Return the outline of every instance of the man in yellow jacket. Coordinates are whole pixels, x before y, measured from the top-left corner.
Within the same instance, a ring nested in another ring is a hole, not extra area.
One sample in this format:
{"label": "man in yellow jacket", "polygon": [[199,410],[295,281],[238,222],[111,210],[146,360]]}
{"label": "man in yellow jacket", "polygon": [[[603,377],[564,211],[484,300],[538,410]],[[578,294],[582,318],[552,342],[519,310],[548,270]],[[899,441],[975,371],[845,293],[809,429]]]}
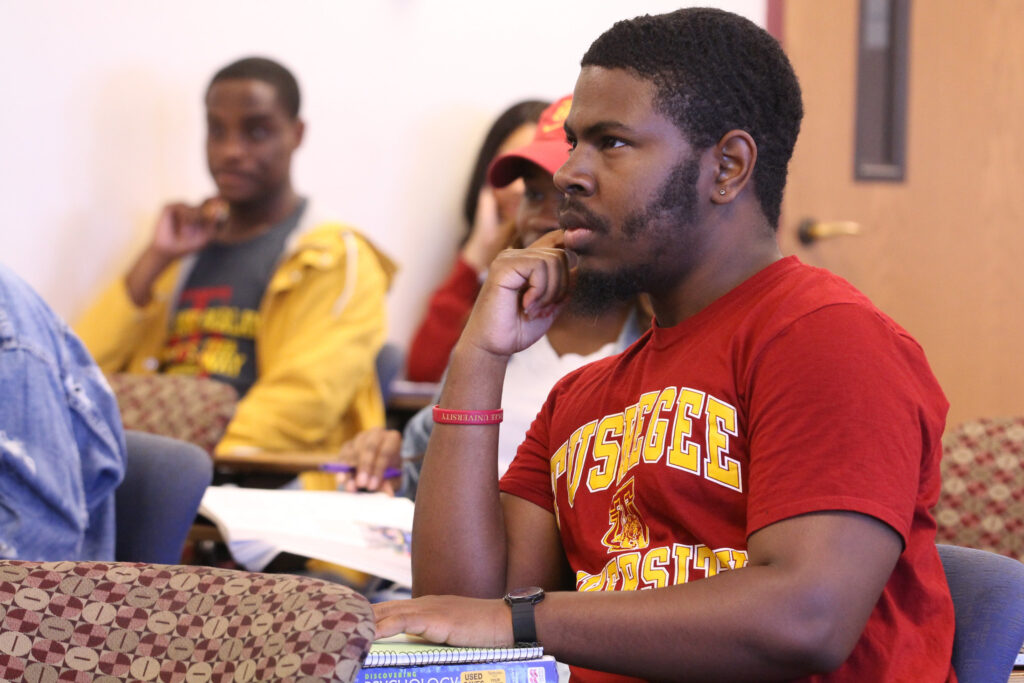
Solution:
{"label": "man in yellow jacket", "polygon": [[304,125],[299,116],[299,90],[293,75],[281,65],[264,58],[245,58],[223,68],[213,78],[206,93],[208,166],[219,193],[198,206],[171,203],[162,209],[151,240],[124,277],[109,287],[79,322],[77,330],[104,372],[197,374],[231,383],[241,396],[235,415],[217,449],[217,454],[254,450],[280,451],[332,449],[363,429],[383,424],[383,406],[373,363],[385,339],[385,295],[395,266],[364,237],[346,225],[316,222],[307,201],[293,190],[290,175],[291,156],[303,139]]}

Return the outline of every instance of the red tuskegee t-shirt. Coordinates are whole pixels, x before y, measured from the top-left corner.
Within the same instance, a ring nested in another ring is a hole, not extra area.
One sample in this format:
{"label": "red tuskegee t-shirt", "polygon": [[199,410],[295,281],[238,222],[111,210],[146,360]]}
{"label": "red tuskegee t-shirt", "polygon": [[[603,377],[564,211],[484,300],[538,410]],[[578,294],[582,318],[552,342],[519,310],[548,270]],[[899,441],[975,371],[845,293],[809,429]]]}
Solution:
{"label": "red tuskegee t-shirt", "polygon": [[[690,318],[671,328],[654,328],[623,353],[582,368],[557,383],[500,486],[502,490],[538,504],[557,514],[563,546],[577,578],[577,590],[637,590],[692,581],[746,565],[746,537],[773,522],[814,511],[841,510],[863,513],[885,522],[901,535],[905,548],[854,652],[838,671],[811,681],[955,681],[950,662],[954,624],[953,607],[935,542],[935,525],[929,511],[939,494],[941,439],[948,404],[917,342],[843,279],[789,257],[767,267]],[[629,680],[575,668],[574,680]]]}

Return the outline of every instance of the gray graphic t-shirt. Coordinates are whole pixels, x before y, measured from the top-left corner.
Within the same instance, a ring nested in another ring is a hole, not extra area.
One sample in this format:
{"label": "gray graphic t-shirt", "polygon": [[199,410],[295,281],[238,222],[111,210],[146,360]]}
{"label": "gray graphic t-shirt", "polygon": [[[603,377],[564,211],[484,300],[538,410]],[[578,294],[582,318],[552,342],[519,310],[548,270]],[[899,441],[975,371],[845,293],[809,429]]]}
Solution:
{"label": "gray graphic t-shirt", "polygon": [[307,202],[304,198],[293,213],[265,232],[247,241],[234,244],[210,244],[198,253],[194,266],[184,285],[171,318],[171,331],[161,355],[161,372],[206,376],[232,384],[242,398],[256,380],[255,339],[260,323],[260,303],[289,236],[298,224]]}

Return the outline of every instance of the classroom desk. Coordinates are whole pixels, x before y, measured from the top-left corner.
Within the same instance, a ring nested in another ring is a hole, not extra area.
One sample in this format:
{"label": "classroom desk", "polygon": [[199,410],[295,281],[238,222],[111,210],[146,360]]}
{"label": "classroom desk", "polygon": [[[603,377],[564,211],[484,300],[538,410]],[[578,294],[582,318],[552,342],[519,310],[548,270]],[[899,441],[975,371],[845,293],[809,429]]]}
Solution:
{"label": "classroom desk", "polygon": [[387,409],[407,410],[416,411],[432,403],[440,388],[440,384],[427,382],[412,382],[400,379],[392,382],[389,388],[389,397],[387,403]]}
{"label": "classroom desk", "polygon": [[245,454],[215,455],[214,460],[215,467],[219,472],[230,473],[258,472],[284,474],[297,474],[304,471],[317,470],[322,464],[338,460],[338,451],[323,452],[307,451],[285,452],[268,452],[263,451]]}
{"label": "classroom desk", "polygon": [[392,382],[388,392],[389,396],[386,405],[386,420],[388,428],[401,431],[409,420],[421,409],[433,403],[440,389],[440,384],[413,382],[399,379]]}

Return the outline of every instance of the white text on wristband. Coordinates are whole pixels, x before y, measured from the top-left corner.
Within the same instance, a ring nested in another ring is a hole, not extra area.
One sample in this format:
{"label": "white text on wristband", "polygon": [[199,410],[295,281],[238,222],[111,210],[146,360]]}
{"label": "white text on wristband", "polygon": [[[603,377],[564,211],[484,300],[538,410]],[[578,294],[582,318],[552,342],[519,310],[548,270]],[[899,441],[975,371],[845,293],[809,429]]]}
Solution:
{"label": "white text on wristband", "polygon": [[503,419],[503,410],[463,410],[443,409],[436,405],[433,408],[433,419],[436,424],[465,425],[490,425],[500,423]]}

